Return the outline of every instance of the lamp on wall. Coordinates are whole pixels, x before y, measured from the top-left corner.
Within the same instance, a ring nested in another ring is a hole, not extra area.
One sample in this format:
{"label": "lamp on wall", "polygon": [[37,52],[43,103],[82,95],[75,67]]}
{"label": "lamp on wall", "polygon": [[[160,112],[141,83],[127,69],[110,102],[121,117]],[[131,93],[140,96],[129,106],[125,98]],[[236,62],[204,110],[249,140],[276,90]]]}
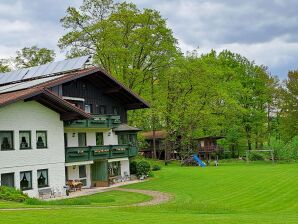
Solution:
{"label": "lamp on wall", "polygon": [[72,133],[72,137],[75,137],[75,133]]}
{"label": "lamp on wall", "polygon": [[111,131],[109,131],[108,134],[108,136],[111,136]]}
{"label": "lamp on wall", "polygon": [[75,164],[73,167],[72,165],[73,170],[77,169],[76,168]]}

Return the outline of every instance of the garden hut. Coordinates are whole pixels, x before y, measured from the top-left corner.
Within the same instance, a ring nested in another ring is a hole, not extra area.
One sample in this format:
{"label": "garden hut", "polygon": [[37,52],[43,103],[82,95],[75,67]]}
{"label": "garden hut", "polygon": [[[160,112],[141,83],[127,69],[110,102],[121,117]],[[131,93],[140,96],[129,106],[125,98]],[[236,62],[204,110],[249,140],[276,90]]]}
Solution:
{"label": "garden hut", "polygon": [[217,144],[217,140],[224,138],[223,136],[206,136],[204,137],[193,139],[195,144],[194,148],[197,149],[198,155],[201,159],[210,160],[212,156],[216,156],[223,152],[224,151],[222,147],[221,147]]}
{"label": "garden hut", "polygon": [[[155,142],[157,158],[160,159],[164,159],[165,152],[165,141],[168,135],[166,131],[162,130],[157,130],[159,131],[155,131]],[[140,154],[148,158],[152,158],[153,156],[153,131],[147,131],[149,132],[144,132],[140,133],[141,135],[144,139],[146,143],[146,146],[139,150]]]}

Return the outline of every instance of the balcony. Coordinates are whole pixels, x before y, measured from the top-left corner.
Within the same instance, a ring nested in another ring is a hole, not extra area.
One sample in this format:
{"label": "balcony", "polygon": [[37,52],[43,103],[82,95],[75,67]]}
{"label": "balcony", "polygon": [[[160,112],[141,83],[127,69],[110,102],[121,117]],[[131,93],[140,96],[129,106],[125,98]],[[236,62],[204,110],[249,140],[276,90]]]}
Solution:
{"label": "balcony", "polygon": [[104,146],[100,146],[78,147],[69,147],[65,148],[65,159],[66,163],[76,162],[89,161],[103,159],[112,159],[126,157],[136,156],[138,152],[138,148],[136,146],[124,145],[102,145]]}
{"label": "balcony", "polygon": [[64,123],[64,127],[71,128],[115,128],[119,126],[120,123],[121,125],[120,116],[118,115],[94,115],[92,119],[87,120],[83,120],[65,121]]}

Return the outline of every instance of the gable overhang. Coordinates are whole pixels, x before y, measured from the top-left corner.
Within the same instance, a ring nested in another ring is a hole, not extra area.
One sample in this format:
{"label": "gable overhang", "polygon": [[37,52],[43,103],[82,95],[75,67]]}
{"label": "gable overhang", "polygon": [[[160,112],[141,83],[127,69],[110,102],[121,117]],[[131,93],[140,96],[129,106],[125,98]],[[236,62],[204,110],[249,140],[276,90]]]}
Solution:
{"label": "gable overhang", "polygon": [[133,92],[105,71],[105,70],[98,67],[93,67],[76,72],[68,74],[61,78],[56,78],[58,79],[43,84],[44,88],[49,88],[79,79],[89,80],[93,85],[97,86],[103,90],[104,94],[116,99],[122,102],[125,106],[127,110],[132,110],[136,109],[149,108],[149,104],[139,96]]}
{"label": "gable overhang", "polygon": [[0,108],[23,100],[25,102],[34,100],[35,101],[60,114],[60,119],[63,120],[89,119],[90,119],[91,115],[87,114],[82,110],[71,104],[57,95],[46,89],[32,89],[30,90],[23,90],[6,94],[1,94],[0,97],[6,97],[7,100],[0,102]]}

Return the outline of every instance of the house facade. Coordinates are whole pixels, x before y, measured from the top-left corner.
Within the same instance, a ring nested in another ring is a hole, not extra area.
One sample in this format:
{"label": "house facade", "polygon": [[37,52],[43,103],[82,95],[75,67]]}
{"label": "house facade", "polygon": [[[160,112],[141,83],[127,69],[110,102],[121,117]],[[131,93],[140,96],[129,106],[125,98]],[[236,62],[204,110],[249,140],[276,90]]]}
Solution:
{"label": "house facade", "polygon": [[[138,154],[137,139],[137,133],[139,129],[127,125],[127,111],[136,109],[147,108],[148,104],[112,77],[105,71],[97,67],[81,68],[62,70],[53,74],[36,74],[41,68],[29,68],[26,74],[13,82],[6,82],[8,74],[0,74],[0,184],[15,187],[34,197],[38,197],[44,189],[64,193],[64,187],[69,179],[81,182],[86,188],[108,186],[119,179],[126,180],[130,178],[129,159]],[[44,66],[43,71],[54,67],[51,63]],[[26,76],[35,71],[35,76]],[[66,65],[65,61],[57,65]]]}

